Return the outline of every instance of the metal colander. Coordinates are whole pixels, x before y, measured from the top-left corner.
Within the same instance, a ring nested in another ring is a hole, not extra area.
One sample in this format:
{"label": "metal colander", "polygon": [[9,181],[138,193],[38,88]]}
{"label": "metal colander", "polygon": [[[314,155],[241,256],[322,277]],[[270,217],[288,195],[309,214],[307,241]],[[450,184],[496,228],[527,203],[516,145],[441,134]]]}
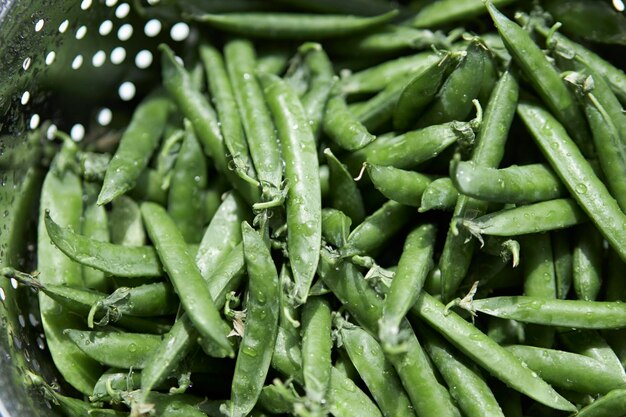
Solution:
{"label": "metal colander", "polygon": [[[178,14],[173,7],[154,0],[143,3],[138,0],[44,0],[36,1],[0,0],[0,266],[12,265],[30,271],[34,266],[35,223],[38,200],[37,195],[44,175],[39,162],[46,156],[40,143],[52,138],[56,128],[68,132],[74,141],[92,140],[124,126],[130,111],[153,84],[160,80],[156,49],[159,43],[166,42],[180,51],[195,49],[182,47],[195,43],[196,36],[187,24],[176,21]],[[56,416],[52,405],[27,383],[26,374],[28,370],[41,375],[48,381],[58,381],[54,367],[47,351],[36,300],[30,289],[18,287],[15,281],[0,281],[0,416]]]}

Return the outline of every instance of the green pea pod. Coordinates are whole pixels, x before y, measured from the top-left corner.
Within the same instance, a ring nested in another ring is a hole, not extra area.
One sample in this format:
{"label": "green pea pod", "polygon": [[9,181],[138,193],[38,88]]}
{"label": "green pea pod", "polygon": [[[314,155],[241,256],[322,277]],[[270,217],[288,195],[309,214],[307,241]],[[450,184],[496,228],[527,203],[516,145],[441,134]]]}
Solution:
{"label": "green pea pod", "polygon": [[244,36],[271,39],[294,39],[315,40],[332,37],[349,35],[364,32],[388,22],[396,16],[398,12],[394,10],[372,17],[364,17],[337,15],[326,15],[283,13],[253,13],[206,14],[198,16],[190,16],[195,20],[221,30]]}
{"label": "green pea pod", "polygon": [[536,297],[520,296],[503,296],[482,299],[473,301],[470,307],[474,310],[497,317],[513,319],[528,323],[533,323],[554,326],[559,326],[586,329],[614,329],[626,327],[626,307],[619,302],[609,302],[574,300],[547,300]]}
{"label": "green pea pod", "polygon": [[329,303],[321,297],[313,297],[303,306],[302,315],[302,363],[304,382],[307,397],[318,404],[325,404],[330,380],[332,364],[331,359],[332,338],[331,333],[331,312]]}
{"label": "green pea pod", "polygon": [[373,256],[386,244],[411,220],[412,210],[408,207],[400,204],[394,201],[387,201],[375,212],[363,220],[350,234],[347,239],[345,246],[340,249],[342,257],[350,257],[356,255],[364,255]]}
{"label": "green pea pod", "polygon": [[455,159],[451,162],[450,175],[456,189],[464,195],[485,201],[512,204],[523,204],[560,198],[566,196],[566,189],[553,171],[544,164],[532,164],[519,166],[515,165],[502,169],[480,166],[470,161],[462,161]]}
{"label": "green pea pod", "polygon": [[[624,130],[624,114],[615,114],[615,122],[604,106],[592,91],[592,93],[587,94],[585,102],[585,111],[592,130],[594,142],[597,152],[598,160],[606,178],[607,186],[623,211],[626,211],[626,185],[620,179],[626,177],[626,130]],[[618,129],[618,124],[621,120],[622,133]],[[604,83],[600,78],[597,83]]]}
{"label": "green pea pod", "polygon": [[562,24],[562,30],[567,33],[584,39],[589,41],[612,44],[626,45],[626,17],[608,3],[600,2],[589,0],[571,0],[567,2],[563,2],[552,0],[547,0],[543,6],[554,18],[554,19]]}
{"label": "green pea pod", "polygon": [[393,123],[394,129],[401,131],[407,130],[414,126],[417,120],[427,106],[435,97],[452,65],[457,63],[461,55],[458,53],[452,53],[446,55],[438,62],[427,67],[415,75],[404,87],[395,105],[395,109],[393,113]]}
{"label": "green pea pod", "polygon": [[360,149],[376,139],[358,119],[354,117],[352,112],[349,110],[344,98],[340,95],[336,95],[328,101],[323,122],[324,133],[329,137],[339,146],[344,149],[351,151]]}
{"label": "green pea pod", "polygon": [[141,218],[139,207],[133,199],[125,196],[121,196],[112,201],[112,209],[108,216],[110,232],[110,241],[115,244],[125,246],[141,246],[146,244],[146,237]]}
{"label": "green pea pod", "polygon": [[[475,17],[486,12],[484,4],[479,0],[444,0],[428,4],[421,8],[415,16],[410,22],[411,26],[429,28],[435,26],[441,26],[447,24],[465,20]],[[492,3],[499,6],[505,6],[517,0],[492,0]]]}
{"label": "green pea pod", "polygon": [[331,371],[331,376],[328,396],[329,410],[332,415],[339,417],[352,417],[356,415],[367,417],[382,417],[381,412],[372,401],[369,396],[362,391],[352,380],[343,375],[334,366]]}
{"label": "green pea pod", "polygon": [[157,147],[164,130],[172,105],[169,99],[161,92],[156,92],[149,96],[138,106],[133,115],[131,122],[126,129],[116,152],[108,166],[97,203],[99,205],[105,204],[134,187],[141,172],[145,169],[151,156]]}
{"label": "green pea pod", "polygon": [[[107,214],[105,208],[96,204],[97,190],[95,184],[84,183],[85,198],[85,206],[82,218],[81,227],[81,231],[83,235],[91,239],[102,241],[109,241],[110,239]],[[83,278],[85,287],[101,291],[105,291],[109,288],[109,283],[103,272],[89,267],[83,267]]]}
{"label": "green pea pod", "polygon": [[342,80],[339,85],[340,91],[345,94],[372,93],[376,93],[382,90],[394,80],[405,77],[410,74],[418,72],[436,62],[439,62],[441,58],[438,54],[431,52],[424,52],[391,60],[350,75]]}
{"label": "green pea pod", "polygon": [[164,273],[157,254],[153,247],[145,246],[130,247],[92,240],[73,232],[68,228],[63,228],[52,219],[50,212],[43,212],[43,221],[46,234],[56,247],[76,262],[98,269],[115,276],[122,277],[159,277]]}
{"label": "green pea pod", "polygon": [[171,219],[163,208],[153,203],[146,202],[141,205],[142,216],[149,235],[175,289],[181,300],[181,304],[202,336],[213,341],[223,349],[226,355],[233,355],[232,348],[223,331],[222,320],[201,274],[188,251],[182,236]]}
{"label": "green pea pod", "polygon": [[205,232],[199,247],[195,260],[197,266],[205,280],[210,281],[210,279],[223,260],[228,257],[235,246],[241,242],[241,221],[248,220],[250,216],[249,209],[246,204],[236,192],[231,192],[222,201]]}
{"label": "green pea pod", "polygon": [[245,332],[240,345],[235,368],[232,385],[230,411],[231,416],[246,416],[252,409],[257,401],[264,383],[269,368],[277,334],[279,313],[279,305],[274,302],[279,296],[279,288],[278,275],[270,253],[260,234],[244,222],[242,228],[244,256],[249,277]]}
{"label": "green pea pod", "polygon": [[310,11],[322,13],[331,13],[366,16],[372,16],[387,12],[394,6],[375,0],[345,0],[341,2],[337,2],[333,0],[319,0],[315,2],[311,2],[307,0],[275,0],[275,2],[295,7],[306,11]]}
{"label": "green pea pod", "polygon": [[[192,350],[195,341],[199,335],[189,317],[184,313],[174,324],[152,355],[146,361],[141,383],[142,391],[146,393],[163,381],[166,377],[174,371],[179,363]],[[216,308],[221,309],[225,302],[226,293],[237,289],[243,277],[245,270],[242,244],[240,243],[232,249],[215,270],[207,284]]]}
{"label": "green pea pod", "polygon": [[422,293],[416,304],[412,308],[411,312],[414,317],[420,318],[488,372],[512,388],[551,408],[567,411],[576,411],[576,407],[560,395],[548,384],[539,377],[507,350],[500,346],[477,328],[455,313],[446,311],[445,306],[427,293]]}
{"label": "green pea pod", "polygon": [[448,385],[451,395],[456,401],[464,415],[471,417],[504,417],[503,412],[486,382],[475,365],[471,363],[431,329],[421,324],[420,333],[424,339],[424,346],[429,356]]}
{"label": "green pea pod", "polygon": [[[62,225],[78,229],[82,212],[82,192],[80,180],[69,171],[58,173],[53,169],[46,174],[41,193],[37,256],[39,261],[37,267],[44,285],[68,285],[82,288],[83,284],[80,264],[74,262],[55,247],[48,233],[45,220],[51,211]],[[100,366],[76,347],[63,331],[67,328],[81,328],[83,325],[78,317],[64,313],[65,309],[43,293],[39,294],[39,304],[42,324],[48,347],[55,365],[65,380],[80,392],[89,395],[101,371]]]}
{"label": "green pea pod", "polygon": [[487,2],[487,8],[507,48],[534,88],[542,99],[561,122],[565,125],[585,156],[589,157],[593,155],[594,151],[590,136],[589,129],[572,94],[567,88],[556,69],[548,60],[541,50],[532,40],[526,31],[514,22],[510,20],[497,10],[492,3]]}
{"label": "green pea pod", "polygon": [[612,391],[583,408],[578,411],[577,417],[605,417],[626,414],[626,389],[617,389]]}
{"label": "green pea pod", "polygon": [[502,236],[513,236],[530,233],[536,233],[564,228],[587,221],[587,217],[572,199],[556,199],[490,213],[472,220],[468,219],[459,220],[460,224],[476,236],[483,234]]}
{"label": "green pea pod", "polygon": [[423,193],[432,182],[432,177],[411,171],[403,170],[389,166],[381,166],[373,164],[367,164],[367,170],[369,177],[376,189],[382,193],[387,198],[404,205],[416,207],[420,206]]}
{"label": "green pea pod", "polygon": [[541,107],[526,103],[519,103],[518,112],[531,133],[535,141],[553,169],[561,179],[574,199],[580,205],[608,242],[618,253],[622,259],[626,260],[626,229],[626,216],[605,186],[598,178],[590,165],[567,134],[563,126],[551,115]]}
{"label": "green pea pod", "polygon": [[592,394],[605,394],[626,384],[626,374],[619,375],[606,368],[602,363],[588,357],[563,351],[518,345],[507,346],[508,350],[525,363],[543,379],[557,388]]}
{"label": "green pea pod", "polygon": [[428,223],[416,228],[407,236],[401,256],[398,264],[398,268],[384,301],[382,316],[379,323],[379,337],[383,344],[393,346],[398,344],[399,328],[403,318],[417,299],[427,276],[433,265],[433,255],[436,236],[436,226]]}
{"label": "green pea pod", "polygon": [[256,178],[253,164],[251,160],[242,123],[234,90],[221,53],[211,45],[204,43],[200,46],[199,51],[207,77],[208,82],[220,122],[226,148],[237,165],[250,177]]}
{"label": "green pea pod", "polygon": [[[545,233],[539,233],[521,237],[522,264],[524,275],[524,295],[540,298],[553,299],[557,298],[556,280],[551,242],[549,234]],[[529,325],[526,329],[526,343],[533,346],[548,348],[552,347],[554,343],[554,329],[547,327]]]}
{"label": "green pea pod", "polygon": [[334,70],[328,56],[320,44],[314,43],[305,43],[298,48],[298,53],[303,55],[303,64],[307,67],[309,74],[309,83],[307,91],[302,95],[301,100],[304,109],[309,119],[309,122],[316,140],[319,138],[328,100],[331,92],[336,83],[336,78],[334,74]]}
{"label": "green pea pod", "polygon": [[235,39],[225,43],[224,54],[229,77],[233,87],[233,91],[241,117],[251,158],[261,186],[270,191],[272,187],[277,188],[281,186],[282,172],[280,150],[276,137],[276,133],[271,118],[271,113],[264,99],[262,88],[255,77],[256,56],[253,44],[249,40]]}
{"label": "green pea pod", "polygon": [[[14,278],[19,282],[43,293],[64,309],[71,312],[84,319],[88,319],[92,306],[106,299],[107,294],[81,288],[75,288],[67,285],[45,284],[35,279],[31,275],[19,272],[11,268],[6,268],[0,271],[0,276],[7,278]],[[111,314],[94,314],[94,319],[103,320],[103,325],[113,321],[122,328],[134,331],[156,334],[161,334],[169,331],[169,326],[154,320],[148,320],[131,316],[135,305],[130,308],[123,307]],[[136,308],[147,310],[154,306],[153,301],[158,303],[165,300],[153,297],[148,300],[137,300]],[[158,304],[156,313],[160,312],[158,309],[163,309],[163,305]]]}
{"label": "green pea pod", "polygon": [[587,223],[579,226],[578,225],[572,259],[573,273],[573,285],[577,298],[582,300],[593,301],[598,297],[601,287],[603,279],[602,268],[604,247],[602,236],[592,224]]}
{"label": "green pea pod", "polygon": [[156,347],[161,339],[159,335],[154,335],[135,333],[126,333],[98,331],[85,331],[70,329],[66,329],[64,332],[73,342],[91,358],[107,366],[115,367],[125,369],[142,369],[146,358]]}
{"label": "green pea pod", "polygon": [[414,416],[410,401],[405,392],[401,382],[392,365],[385,357],[383,349],[377,341],[364,330],[345,321],[340,327],[341,342],[352,362],[385,416]]}
{"label": "green pea pod", "polygon": [[419,213],[434,210],[453,211],[460,195],[449,177],[443,177],[434,180],[427,185],[421,196],[421,201],[418,209]]}
{"label": "green pea pod", "polygon": [[475,138],[471,123],[455,121],[411,131],[395,137],[381,136],[368,145],[352,153],[347,160],[347,164],[353,172],[365,162],[386,166],[392,166],[402,169],[408,169],[416,167],[421,163],[433,158],[450,146],[458,141],[472,143]]}
{"label": "green pea pod", "polygon": [[473,106],[473,100],[477,98],[482,87],[484,71],[484,61],[488,58],[486,47],[477,40],[473,40],[466,50],[466,54],[442,85],[433,101],[425,112],[416,123],[418,127],[430,126],[452,121],[463,121],[469,116]]}
{"label": "green pea pod", "polygon": [[285,176],[288,182],[288,189],[286,205],[288,230],[288,240],[287,247],[296,285],[294,290],[296,299],[303,303],[306,299],[318,263],[321,240],[321,198],[316,147],[314,138],[301,104],[295,94],[284,81],[275,76],[267,74],[259,74],[258,77],[263,87],[268,104],[272,113],[282,147],[285,169]]}
{"label": "green pea pod", "polygon": [[594,330],[562,329],[559,333],[559,339],[564,348],[573,353],[580,354],[598,361],[606,368],[607,372],[611,372],[620,378],[624,378],[624,369],[616,353],[599,332]]}
{"label": "green pea pod", "polygon": [[556,283],[557,298],[561,299],[565,299],[571,287],[573,267],[572,262],[572,249],[570,243],[570,239],[567,228],[564,230],[552,232],[552,244]]}
{"label": "green pea pod", "polygon": [[346,168],[334,155],[331,150],[327,148],[324,152],[328,165],[330,173],[329,184],[330,188],[331,202],[332,206],[349,216],[354,224],[358,224],[364,219],[366,215],[363,198],[359,189],[355,181]]}
{"label": "green pea pod", "polygon": [[185,137],[177,157],[171,180],[167,210],[187,243],[197,243],[201,240],[203,224],[201,190],[207,186],[207,169],[205,159],[190,122],[185,119]]}
{"label": "green pea pod", "polygon": [[368,34],[346,38],[341,38],[334,40],[329,40],[327,48],[332,55],[356,57],[361,56],[387,56],[397,54],[411,50],[423,50],[429,48],[431,45],[440,48],[449,48],[450,43],[445,34],[439,31],[434,32],[427,29],[417,29],[405,26],[390,24]]}

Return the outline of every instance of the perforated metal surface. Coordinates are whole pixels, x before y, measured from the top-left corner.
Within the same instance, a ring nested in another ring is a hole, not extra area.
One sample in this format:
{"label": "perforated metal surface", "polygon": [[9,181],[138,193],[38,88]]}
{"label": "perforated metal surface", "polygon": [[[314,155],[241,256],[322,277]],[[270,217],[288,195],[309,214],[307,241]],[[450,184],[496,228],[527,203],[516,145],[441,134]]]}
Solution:
{"label": "perforated metal surface", "polygon": [[[41,143],[51,138],[55,129],[67,131],[75,141],[90,140],[124,125],[130,109],[159,78],[156,48],[160,42],[166,42],[181,50],[184,44],[194,41],[188,25],[176,20],[177,13],[169,6],[162,6],[153,0],[145,3],[114,0],[48,0],[34,1],[0,0],[0,267],[9,265],[28,270],[34,267],[34,236],[38,191],[45,172],[38,166],[43,157]],[[29,387],[24,371],[31,370],[53,383],[56,378],[53,365],[46,350],[45,337],[38,319],[38,308],[31,290],[18,287],[15,282],[0,282],[0,416],[56,416],[50,405],[37,391]]]}

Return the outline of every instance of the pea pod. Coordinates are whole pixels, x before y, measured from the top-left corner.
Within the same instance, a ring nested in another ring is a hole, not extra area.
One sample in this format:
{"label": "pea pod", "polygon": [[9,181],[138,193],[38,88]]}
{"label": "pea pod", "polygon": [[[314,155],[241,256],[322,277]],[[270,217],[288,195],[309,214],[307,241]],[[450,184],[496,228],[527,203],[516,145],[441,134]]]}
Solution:
{"label": "pea pod", "polygon": [[50,212],[44,212],[43,221],[47,234],[56,247],[72,259],[84,265],[90,266],[119,277],[158,277],[162,275],[163,271],[161,264],[153,247],[145,246],[128,247],[105,242],[95,241],[77,234],[67,228],[63,228],[52,219]]}
{"label": "pea pod", "polygon": [[145,202],[141,206],[142,215],[149,235],[176,291],[180,298],[182,305],[202,336],[213,341],[223,349],[227,355],[233,355],[232,348],[223,331],[222,322],[209,291],[200,273],[188,251],[183,239],[172,220],[167,214],[163,208],[153,203]]}
{"label": "pea pod", "polygon": [[120,196],[112,202],[112,209],[109,215],[110,241],[115,244],[126,246],[140,246],[145,245],[146,237],[141,218],[139,207],[133,199],[125,196]]}
{"label": "pea pod", "polygon": [[207,184],[207,170],[205,158],[189,121],[185,119],[185,136],[180,150],[178,154],[172,175],[168,199],[168,211],[187,243],[198,243],[202,237],[202,229],[203,225],[201,191]]}
{"label": "pea pod", "polygon": [[572,250],[568,233],[568,229],[564,229],[564,230],[552,232],[552,244],[556,283],[557,298],[561,299],[565,299],[571,287],[573,267],[572,262]]}
{"label": "pea pod", "polygon": [[622,372],[621,376],[612,372],[596,360],[577,354],[557,350],[518,345],[513,345],[506,348],[523,361],[544,380],[556,387],[592,394],[604,394],[626,385],[626,377]]}
{"label": "pea pod", "polygon": [[228,73],[243,125],[250,154],[258,179],[264,191],[271,192],[272,188],[280,188],[282,177],[282,168],[280,160],[280,151],[268,106],[265,102],[262,89],[254,75],[256,63],[256,59],[254,47],[250,41],[242,39],[235,39],[225,43],[224,54]]}
{"label": "pea pod", "polygon": [[446,311],[445,306],[427,293],[422,293],[416,304],[412,308],[411,312],[414,317],[418,317],[442,335],[460,350],[495,377],[506,383],[510,387],[524,394],[549,407],[566,411],[576,411],[576,407],[560,395],[549,385],[530,370],[512,354],[500,346],[474,326],[455,313]]}
{"label": "pea pod", "polygon": [[288,229],[288,249],[296,286],[294,292],[297,300],[302,303],[306,300],[319,258],[319,248],[321,244],[321,198],[317,156],[314,138],[303,109],[297,97],[281,79],[272,75],[258,75],[275,122],[282,148],[285,161],[285,176],[289,185],[286,205]]}
{"label": "pea pod", "polygon": [[376,189],[382,193],[386,198],[408,206],[419,207],[421,203],[421,198],[425,191],[432,182],[432,177],[415,172],[396,168],[389,166],[381,166],[373,164],[367,164],[367,170],[369,177]]}
{"label": "pea pod", "polygon": [[336,95],[330,99],[327,105],[323,125],[325,134],[329,137],[342,148],[350,151],[360,149],[376,139],[359,120],[355,118],[349,110],[342,96]]}
{"label": "pea pod", "polygon": [[577,415],[579,417],[605,417],[617,415],[623,415],[626,411],[626,389],[617,389],[610,392],[606,395],[598,399],[580,410]]}
{"label": "pea pod", "polygon": [[594,330],[565,329],[561,329],[558,335],[563,348],[573,353],[580,354],[598,361],[606,368],[607,372],[611,372],[621,378],[624,378],[624,369],[616,353],[599,332]]}
{"label": "pea pod", "polygon": [[552,230],[560,229],[585,222],[587,217],[572,199],[555,199],[491,213],[472,220],[468,219],[459,220],[462,226],[468,228],[471,233],[477,236],[484,234],[500,236],[512,236],[530,233],[537,233]]}
{"label": "pea pod", "polygon": [[341,91],[346,94],[369,93],[375,93],[381,91],[394,80],[423,69],[434,63],[439,62],[440,58],[436,53],[429,52],[420,53],[387,61],[383,63],[350,75],[341,81],[339,87]]}
{"label": "pea pod", "polygon": [[603,257],[603,240],[601,235],[595,227],[589,223],[578,226],[576,239],[572,257],[573,277],[573,287],[578,298],[582,300],[593,301],[598,297],[601,287],[603,279],[602,269]]}
{"label": "pea pod", "polygon": [[615,200],[609,193],[606,187],[598,178],[590,165],[567,134],[563,126],[546,111],[542,107],[522,102],[518,107],[518,112],[529,129],[535,141],[552,167],[568,189],[572,196],[588,215],[609,243],[618,253],[622,259],[626,259],[626,226],[626,217]]}
{"label": "pea pod", "polygon": [[410,416],[414,415],[411,404],[391,363],[385,358],[383,349],[374,338],[361,328],[346,322],[340,325],[341,342],[352,362],[361,376],[385,416]]}
{"label": "pea pod", "polygon": [[302,353],[303,357],[302,364],[305,388],[307,397],[319,404],[325,404],[330,380],[332,364],[331,359],[332,340],[331,331],[331,312],[329,303],[322,298],[314,297],[304,305],[302,312]]}
{"label": "pea pod", "polygon": [[126,333],[95,331],[84,331],[72,329],[66,329],[64,332],[83,352],[91,358],[105,365],[125,369],[142,369],[146,359],[156,348],[161,339],[159,335],[154,335],[135,333]]}
{"label": "pea pod", "polygon": [[[82,208],[82,191],[80,181],[72,172],[59,173],[53,168],[45,177],[41,193],[37,255],[39,260],[37,268],[40,272],[43,285],[67,285],[83,287],[83,282],[80,264],[74,262],[56,248],[49,237],[45,221],[51,211],[63,225],[78,229]],[[41,319],[49,350],[56,367],[67,382],[79,391],[87,395],[91,392],[101,370],[100,366],[76,347],[63,331],[67,328],[82,328],[82,323],[78,317],[63,313],[65,309],[43,293],[39,293],[39,306],[41,313]],[[60,161],[58,156],[54,161]]]}
{"label": "pea pod", "polygon": [[523,204],[560,198],[566,196],[566,189],[553,171],[543,164],[532,164],[519,166],[515,165],[501,169],[480,166],[470,161],[461,161],[455,158],[450,165],[451,177],[456,189],[463,194],[478,199],[486,201],[515,204]]}
{"label": "pea pod", "polygon": [[[484,4],[479,0],[445,0],[426,5],[411,19],[410,24],[415,27],[427,27],[439,26],[471,18],[486,12]],[[514,0],[492,0],[492,3],[499,6],[505,6],[516,1]]]}
{"label": "pea pod", "polygon": [[298,39],[315,40],[332,37],[349,35],[363,32],[388,22],[397,15],[397,11],[394,10],[374,17],[363,17],[336,15],[297,14],[289,13],[253,13],[206,14],[192,17],[198,21],[218,29],[244,36],[271,39]]}
{"label": "pea pod", "polygon": [[507,48],[513,57],[514,61],[518,64],[531,83],[533,87],[555,115],[558,120],[565,125],[584,155],[589,157],[595,153],[590,139],[589,129],[573,96],[564,83],[559,74],[540,49],[532,40],[526,31],[498,11],[492,3],[487,2],[487,8]]}
{"label": "pea pod", "polygon": [[303,64],[307,67],[309,74],[309,83],[307,91],[302,95],[301,99],[303,107],[308,117],[314,136],[318,140],[326,111],[327,103],[332,90],[337,82],[331,62],[321,45],[316,43],[305,43],[298,48],[298,52],[303,55]]}
{"label": "pea pod", "polygon": [[108,166],[98,200],[99,205],[105,204],[134,187],[140,174],[147,165],[150,157],[158,145],[170,111],[171,103],[162,92],[156,92],[146,98],[134,112],[133,117],[122,138],[116,152]]}
{"label": "pea pod", "polygon": [[570,300],[548,300],[535,297],[521,296],[503,296],[482,299],[473,301],[471,306],[473,310],[501,318],[507,318],[529,323],[587,329],[614,329],[626,327],[626,307],[621,302]]}
{"label": "pea pod", "polygon": [[450,146],[458,141],[473,142],[474,138],[473,123],[459,122],[449,122],[440,125],[436,125],[413,131],[395,137],[381,136],[368,145],[352,153],[347,160],[347,164],[354,172],[364,162],[385,166],[392,166],[402,169],[410,169],[436,156]]}
{"label": "pea pod", "polygon": [[[85,236],[95,240],[104,241],[109,241],[110,237],[108,225],[108,220],[106,211],[103,207],[96,204],[97,191],[94,184],[84,183],[85,199],[85,206],[82,218],[81,229],[81,233]],[[97,270],[89,267],[83,267],[83,279],[86,287],[100,291],[106,291],[110,284],[102,271]]]}
{"label": "pea pod", "polygon": [[400,323],[417,299],[427,276],[433,265],[432,260],[436,235],[436,226],[428,223],[416,228],[407,236],[399,262],[397,271],[384,301],[382,316],[379,323],[379,337],[382,342],[391,346],[397,345]]}
{"label": "pea pod", "polygon": [[[544,233],[521,236],[522,251],[523,255],[522,260],[522,264],[524,276],[524,295],[538,298],[553,299],[557,298],[557,293],[555,273],[551,241],[549,234]],[[526,344],[535,346],[549,348],[554,344],[554,329],[547,327],[528,325],[527,330]]]}
{"label": "pea pod", "polygon": [[279,297],[279,285],[277,272],[269,251],[259,233],[246,223],[242,223],[242,228],[244,256],[249,277],[246,321],[245,332],[239,348],[232,384],[230,412],[230,416],[246,416],[253,408],[259,396],[269,369],[277,333],[278,326],[279,306],[272,301]]}

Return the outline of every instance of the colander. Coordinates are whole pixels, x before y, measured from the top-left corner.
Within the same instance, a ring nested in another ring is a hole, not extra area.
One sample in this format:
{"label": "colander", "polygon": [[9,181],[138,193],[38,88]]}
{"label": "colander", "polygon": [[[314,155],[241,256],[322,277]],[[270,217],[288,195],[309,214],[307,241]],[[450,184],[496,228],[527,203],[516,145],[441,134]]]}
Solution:
{"label": "colander", "polygon": [[[40,143],[52,138],[56,129],[66,130],[75,141],[92,140],[123,125],[128,116],[128,112],[160,76],[156,62],[156,46],[164,41],[180,52],[195,41],[196,37],[188,25],[175,19],[179,15],[173,7],[154,0],[148,2],[111,0],[44,0],[36,1],[0,0],[0,266],[12,265],[27,270],[33,270],[35,224],[39,188],[43,179],[39,161],[46,156]],[[0,289],[0,416],[57,416],[50,403],[27,383],[27,370],[41,375],[48,381],[58,381],[53,364],[47,351],[35,296],[31,290],[2,281]]]}

